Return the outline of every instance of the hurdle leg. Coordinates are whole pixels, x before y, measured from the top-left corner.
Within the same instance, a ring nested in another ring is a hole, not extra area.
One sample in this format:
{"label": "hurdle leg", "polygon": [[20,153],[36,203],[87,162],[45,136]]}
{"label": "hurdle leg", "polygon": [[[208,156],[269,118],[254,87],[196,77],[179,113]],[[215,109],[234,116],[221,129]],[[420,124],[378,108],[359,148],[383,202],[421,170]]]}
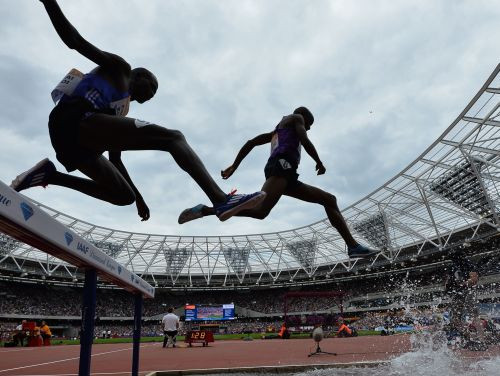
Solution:
{"label": "hurdle leg", "polygon": [[134,323],[133,338],[133,345],[132,368],[132,376],[137,376],[139,367],[139,352],[140,348],[141,328],[142,313],[143,299],[142,294],[137,293],[134,300],[135,302]]}
{"label": "hurdle leg", "polygon": [[94,333],[94,326],[96,302],[97,272],[95,269],[87,269],[85,273],[85,278],[83,296],[82,318],[82,322],[80,342],[79,376],[90,376],[91,356],[91,351]]}

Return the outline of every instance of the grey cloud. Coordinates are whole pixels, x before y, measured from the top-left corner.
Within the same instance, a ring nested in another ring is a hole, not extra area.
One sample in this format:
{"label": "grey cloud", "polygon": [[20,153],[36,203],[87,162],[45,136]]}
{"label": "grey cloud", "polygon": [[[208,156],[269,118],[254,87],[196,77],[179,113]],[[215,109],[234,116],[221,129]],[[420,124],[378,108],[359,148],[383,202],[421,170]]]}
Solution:
{"label": "grey cloud", "polygon": [[22,59],[12,56],[0,55],[0,77],[2,77],[2,88],[0,92],[0,101],[2,104],[2,112],[1,117],[4,126],[16,131],[25,137],[36,137],[45,136],[47,132],[48,105],[51,91],[47,89],[47,83],[44,77],[44,70],[37,70],[32,64],[28,64]]}

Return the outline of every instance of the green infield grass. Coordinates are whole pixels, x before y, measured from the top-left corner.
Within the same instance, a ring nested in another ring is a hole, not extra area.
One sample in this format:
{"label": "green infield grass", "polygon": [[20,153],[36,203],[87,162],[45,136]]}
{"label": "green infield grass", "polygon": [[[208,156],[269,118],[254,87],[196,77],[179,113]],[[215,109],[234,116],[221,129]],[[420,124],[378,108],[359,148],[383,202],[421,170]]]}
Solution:
{"label": "green infield grass", "polygon": [[[253,333],[249,335],[243,334],[234,334],[214,335],[214,339],[217,341],[222,340],[242,340],[247,337],[251,337],[253,339],[261,339],[273,337],[277,337],[277,333]],[[132,343],[132,337],[123,337],[121,338],[112,338],[106,339],[98,338],[94,339],[94,344],[130,343]],[[79,340],[56,339],[51,340],[51,345],[79,345]],[[145,343],[152,342],[162,342],[164,337],[141,337],[141,342]],[[379,332],[371,330],[359,330],[358,332],[359,336],[375,335],[379,335]],[[292,334],[290,339],[305,338],[311,338],[311,333],[301,333],[299,334]],[[184,341],[184,336],[177,336],[177,341],[182,342]]]}

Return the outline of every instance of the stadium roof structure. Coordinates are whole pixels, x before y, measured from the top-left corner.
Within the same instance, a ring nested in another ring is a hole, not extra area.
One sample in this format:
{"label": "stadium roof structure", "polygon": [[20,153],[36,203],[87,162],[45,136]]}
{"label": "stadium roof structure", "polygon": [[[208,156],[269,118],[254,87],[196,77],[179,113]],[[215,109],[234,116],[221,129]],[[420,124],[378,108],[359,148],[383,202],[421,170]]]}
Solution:
{"label": "stadium roof structure", "polygon": [[[291,281],[333,274],[340,270],[346,272],[382,261],[396,261],[409,255],[416,259],[429,247],[439,250],[446,249],[454,235],[468,229],[469,241],[481,235],[479,229],[487,228],[498,234],[500,224],[500,63],[479,91],[461,113],[435,142],[407,167],[379,188],[345,209],[343,214],[356,236],[382,252],[369,263],[348,259],[342,239],[326,218],[306,226],[285,231],[260,234],[225,236],[186,236],[139,234],[101,227],[75,218],[40,204],[50,215],[90,241],[123,265],[147,280],[167,286],[184,285],[224,286],[228,283],[248,285],[269,282]],[[43,273],[76,276],[76,268],[26,245],[0,234],[0,271],[6,262],[25,274],[27,265],[35,265]]]}

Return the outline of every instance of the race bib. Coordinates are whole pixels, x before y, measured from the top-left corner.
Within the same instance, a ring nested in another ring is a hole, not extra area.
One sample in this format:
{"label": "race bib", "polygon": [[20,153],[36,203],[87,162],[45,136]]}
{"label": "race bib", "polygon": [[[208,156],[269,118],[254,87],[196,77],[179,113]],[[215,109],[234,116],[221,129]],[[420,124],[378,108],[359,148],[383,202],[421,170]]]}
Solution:
{"label": "race bib", "polygon": [[61,81],[50,94],[55,105],[64,95],[70,96],[81,81],[84,76],[84,74],[76,69],[74,67]]}
{"label": "race bib", "polygon": [[128,114],[130,102],[130,96],[117,101],[115,101],[110,103],[110,108],[114,109],[116,113],[117,116],[125,116]]}

